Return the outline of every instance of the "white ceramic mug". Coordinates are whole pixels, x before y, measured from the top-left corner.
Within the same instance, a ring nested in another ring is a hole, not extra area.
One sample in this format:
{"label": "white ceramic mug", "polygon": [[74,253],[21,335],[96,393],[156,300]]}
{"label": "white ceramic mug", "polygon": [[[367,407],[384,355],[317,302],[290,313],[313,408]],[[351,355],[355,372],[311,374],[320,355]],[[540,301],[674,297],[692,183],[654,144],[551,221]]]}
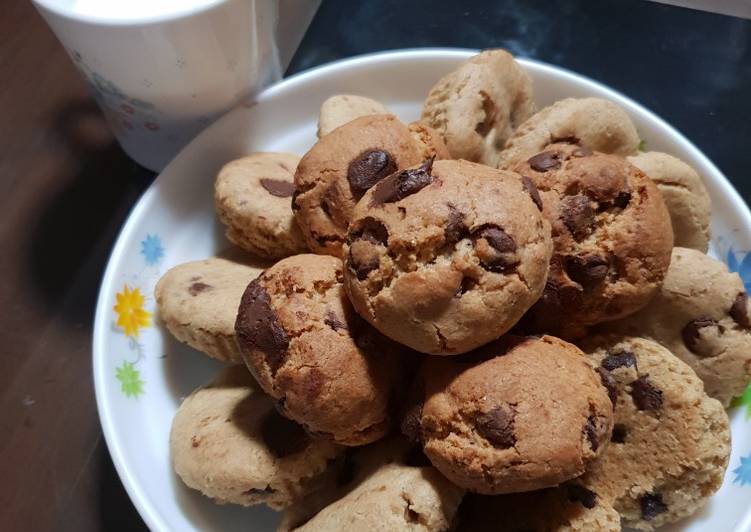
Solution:
{"label": "white ceramic mug", "polygon": [[125,152],[141,165],[159,172],[184,145],[216,118],[263,87],[279,79],[297,47],[321,0],[127,0],[32,0],[64,46],[81,73],[88,81],[109,125]]}

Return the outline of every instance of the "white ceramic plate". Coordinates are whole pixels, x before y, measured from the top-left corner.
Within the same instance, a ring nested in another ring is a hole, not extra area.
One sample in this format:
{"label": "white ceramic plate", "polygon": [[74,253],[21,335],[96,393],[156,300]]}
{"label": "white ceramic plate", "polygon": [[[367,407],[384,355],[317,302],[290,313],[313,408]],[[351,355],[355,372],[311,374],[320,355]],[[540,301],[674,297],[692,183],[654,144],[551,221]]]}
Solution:
{"label": "white ceramic plate", "polygon": [[[183,486],[170,467],[168,438],[172,417],[183,397],[215,376],[221,365],[175,341],[155,320],[154,284],[162,273],[176,264],[211,256],[228,246],[215,219],[212,198],[213,177],[223,163],[253,151],[288,151],[302,154],[314,143],[318,110],[323,99],[338,93],[364,94],[381,101],[404,120],[418,119],[421,103],[433,83],[474,52],[464,50],[426,49],[373,54],[337,62],[296,75],[263,92],[254,106],[238,108],[220,119],[183,150],[144,194],[129,217],[112,252],[99,294],[93,343],[94,376],[99,414],[108,446],[121,479],[145,522],[154,530],[272,531],[278,516],[268,509],[219,506]],[[534,80],[536,102],[541,107],[568,96],[598,96],[615,101],[628,111],[649,149],[673,153],[703,174],[713,202],[712,251],[740,272],[749,289],[751,284],[751,213],[727,180],[701,152],[661,119],[629,99],[597,83],[561,69],[525,59],[521,63]],[[751,531],[751,403],[731,411],[733,443],[730,465],[723,486],[703,511],[674,530]]]}

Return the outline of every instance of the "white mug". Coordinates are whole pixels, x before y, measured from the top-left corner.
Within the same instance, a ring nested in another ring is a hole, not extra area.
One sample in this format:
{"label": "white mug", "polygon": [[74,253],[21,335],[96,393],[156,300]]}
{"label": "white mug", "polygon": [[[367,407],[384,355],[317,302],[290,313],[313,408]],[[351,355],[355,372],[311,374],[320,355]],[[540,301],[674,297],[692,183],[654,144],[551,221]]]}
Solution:
{"label": "white mug", "polygon": [[158,172],[197,134],[220,115],[280,78],[320,3],[314,0],[33,0],[37,8],[64,46],[83,76],[87,79],[111,129],[125,152],[138,163]]}

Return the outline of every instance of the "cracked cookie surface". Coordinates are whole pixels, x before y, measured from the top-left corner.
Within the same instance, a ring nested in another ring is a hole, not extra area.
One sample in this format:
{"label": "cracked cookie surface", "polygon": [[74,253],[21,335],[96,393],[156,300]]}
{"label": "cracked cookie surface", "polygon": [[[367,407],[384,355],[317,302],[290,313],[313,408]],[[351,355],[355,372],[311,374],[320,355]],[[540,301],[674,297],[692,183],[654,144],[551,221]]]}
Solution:
{"label": "cracked cookie surface", "polygon": [[218,360],[243,363],[236,344],[234,326],[237,307],[247,284],[261,273],[268,264],[262,261],[252,264],[216,257],[198,261],[189,262],[171,268],[159,280],[154,291],[160,319],[176,339]]}
{"label": "cracked cookie surface", "polygon": [[709,195],[698,173],[684,162],[668,154],[657,152],[647,152],[626,158],[629,162],[640,169],[654,181],[661,193],[670,214],[675,240],[674,246],[692,248],[706,253],[709,242],[709,231],[711,212],[711,203]]}
{"label": "cracked cookie surface", "polygon": [[546,336],[540,338],[507,336],[472,353],[458,357],[430,357],[425,360],[414,383],[409,407],[402,421],[402,430],[410,437],[422,443],[425,453],[435,467],[454,483],[474,492],[491,495],[532,490],[553,486],[582,474],[607,445],[612,425],[612,405],[598,375],[578,348],[557,338]]}
{"label": "cracked cookie surface", "polygon": [[733,397],[741,395],[751,379],[751,323],[748,300],[744,285],[738,274],[729,272],[725,264],[692,249],[675,247],[672,252],[672,260],[663,284],[655,298],[642,310],[622,320],[604,325],[604,330],[648,337],[667,347],[671,352],[692,367],[701,379],[708,394],[728,406]]}
{"label": "cracked cookie surface", "polygon": [[454,71],[441,78],[431,89],[423,105],[421,121],[435,129],[443,135],[452,158],[460,158],[496,167],[499,154],[513,130],[530,117],[534,111],[532,80],[505,50],[486,50],[471,58]]}
{"label": "cracked cookie surface", "polygon": [[611,335],[590,338],[583,342],[584,349],[615,397],[615,423],[610,443],[600,457],[591,464],[586,474],[576,481],[609,501],[620,514],[624,525],[641,530],[651,530],[693,514],[721,485],[730,452],[730,438],[728,417],[721,404],[706,395],[701,381],[690,367],[657,343],[646,339]]}
{"label": "cracked cookie surface", "polygon": [[245,366],[234,366],[224,370],[209,384],[196,390],[183,401],[173,420],[169,442],[173,467],[185,484],[218,502],[245,505],[266,504],[275,509],[285,508],[305,495],[321,487],[337,473],[334,461],[343,449],[327,441],[311,439],[299,425],[280,416],[275,410],[273,400],[260,391]]}
{"label": "cracked cookie surface", "polygon": [[318,253],[339,256],[355,204],[369,188],[390,174],[423,161],[424,146],[417,142],[409,129],[394,116],[381,114],[361,117],[347,123],[321,138],[303,157],[298,166],[294,178],[296,190],[293,202],[296,218],[311,251]]}
{"label": "cracked cookie surface", "polygon": [[377,333],[355,313],[346,297],[342,284],[342,262],[331,256],[306,254],[290,257],[276,263],[247,286],[239,307],[235,327],[238,345],[244,360],[264,391],[277,400],[279,410],[288,417],[300,423],[310,432],[344,445],[362,445],[379,439],[389,431],[391,401],[396,400],[405,369],[400,347]]}
{"label": "cracked cookie surface", "polygon": [[673,240],[670,218],[659,191],[651,180],[637,168],[617,156],[601,154],[572,143],[554,144],[515,167],[516,171],[529,179],[537,186],[542,202],[544,215],[551,222],[554,250],[550,265],[550,273],[542,296],[525,318],[525,324],[535,332],[544,331],[566,337],[576,337],[585,326],[621,318],[644,307],[659,290],[669,264]]}
{"label": "cracked cookie surface", "polygon": [[216,177],[214,191],[215,208],[220,221],[226,226],[225,234],[230,241],[244,249],[261,257],[275,259],[306,252],[308,247],[296,222],[290,205],[294,189],[293,177],[300,157],[287,153],[260,152],[249,155],[226,164]]}
{"label": "cracked cookie surface", "polygon": [[534,187],[519,175],[464,161],[426,161],[423,165],[391,175],[366,193],[356,207],[345,247],[345,285],[356,310],[381,332],[399,342],[424,353],[449,355],[463,353],[497,338],[510,329],[541,294],[545,282],[551,250],[550,229],[534,200]]}
{"label": "cracked cookie surface", "polygon": [[539,111],[519,126],[509,139],[500,155],[499,168],[509,168],[546,149],[549,145],[567,139],[595,151],[623,156],[636,154],[640,141],[636,129],[626,112],[615,103],[598,98],[588,98],[569,98],[561,100]]}

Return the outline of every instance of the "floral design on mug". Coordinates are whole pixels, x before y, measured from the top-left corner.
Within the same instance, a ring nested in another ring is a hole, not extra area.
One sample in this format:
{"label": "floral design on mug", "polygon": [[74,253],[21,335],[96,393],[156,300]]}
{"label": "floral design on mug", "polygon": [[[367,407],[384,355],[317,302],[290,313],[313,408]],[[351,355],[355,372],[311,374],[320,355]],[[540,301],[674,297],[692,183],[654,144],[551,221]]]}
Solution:
{"label": "floral design on mug", "polygon": [[[161,129],[160,120],[161,114],[153,103],[129,96],[114,83],[89,67],[81,53],[75,50],[69,50],[69,54],[80,71],[87,81],[95,98],[102,109],[106,119],[115,134],[119,136],[126,136],[131,131],[138,127],[153,133],[157,132]],[[149,86],[153,83],[148,80],[144,80]]]}

